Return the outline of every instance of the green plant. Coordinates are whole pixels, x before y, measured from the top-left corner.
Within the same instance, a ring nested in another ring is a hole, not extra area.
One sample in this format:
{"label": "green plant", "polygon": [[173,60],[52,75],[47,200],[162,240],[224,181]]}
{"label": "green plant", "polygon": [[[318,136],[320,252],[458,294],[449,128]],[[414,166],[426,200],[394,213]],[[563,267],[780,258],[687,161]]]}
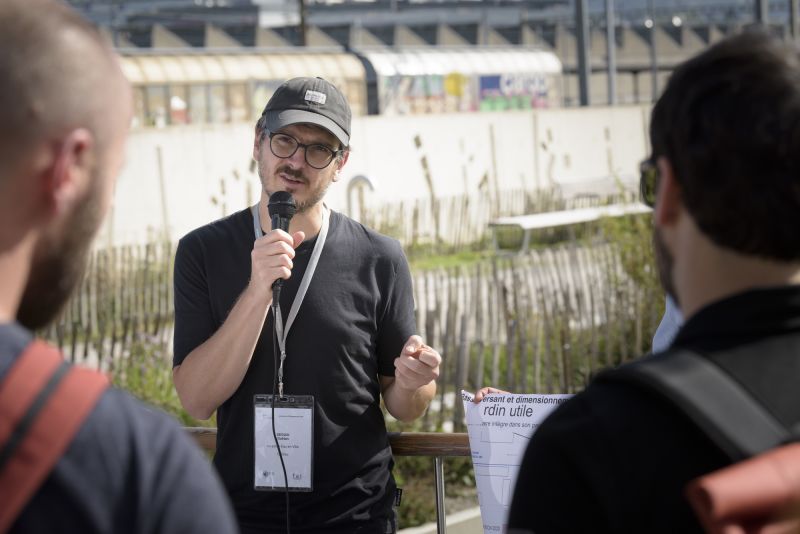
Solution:
{"label": "green plant", "polygon": [[[398,487],[403,490],[402,502],[397,511],[400,528],[406,528],[436,521],[435,494],[434,459],[429,457],[416,457],[404,456],[395,458],[394,476]],[[450,457],[444,459],[443,465],[446,499],[451,502],[461,499],[477,503],[476,484],[471,458]],[[446,506],[447,510],[452,510],[453,506]]]}
{"label": "green plant", "polygon": [[397,509],[399,528],[406,528],[420,525],[435,520],[435,500],[433,466],[433,459],[425,457],[396,457],[393,471],[397,486],[403,490],[402,504]]}
{"label": "green plant", "polygon": [[446,254],[424,253],[406,250],[411,269],[415,271],[421,271],[452,268],[455,267],[470,267],[485,260],[490,257],[490,252],[483,250],[471,250],[465,249],[457,252]]}
{"label": "green plant", "polygon": [[157,338],[145,335],[139,335],[130,345],[113,374],[112,381],[115,386],[126,390],[139,399],[161,410],[175,418],[184,426],[197,426],[216,427],[216,416],[204,422],[194,419],[183,409],[172,381],[172,363],[165,357],[166,349],[164,342]]}
{"label": "green plant", "polygon": [[612,218],[605,218],[601,220],[600,235],[607,241],[615,245],[618,251],[622,269],[637,285],[648,291],[664,293],[658,279],[652,242],[653,226],[651,213]]}
{"label": "green plant", "polygon": [[[616,252],[618,264],[609,263],[606,268],[609,279],[616,282],[617,292],[616,299],[634,296],[637,307],[615,318],[615,336],[604,341],[611,344],[615,339],[636,339],[630,355],[623,354],[621,360],[646,352],[650,347],[650,341],[664,311],[664,292],[659,280],[652,240],[653,232],[652,214],[642,214],[601,220],[601,237],[611,244]],[[625,288],[621,274],[630,281],[631,286]],[[620,347],[626,347],[621,342]]]}

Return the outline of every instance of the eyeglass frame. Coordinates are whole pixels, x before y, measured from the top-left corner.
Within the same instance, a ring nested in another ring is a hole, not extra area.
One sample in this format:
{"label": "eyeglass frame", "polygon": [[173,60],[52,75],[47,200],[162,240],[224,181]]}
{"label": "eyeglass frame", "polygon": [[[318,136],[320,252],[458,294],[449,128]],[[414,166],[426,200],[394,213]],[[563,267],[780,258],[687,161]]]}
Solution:
{"label": "eyeglass frame", "polygon": [[657,190],[659,181],[659,174],[656,159],[652,156],[640,162],[640,171],[639,190],[641,202],[651,208],[655,208]]}
{"label": "eyeglass frame", "polygon": [[[264,131],[269,139],[269,147],[272,154],[277,157],[283,159],[288,159],[294,156],[299,148],[303,147],[304,160],[309,166],[317,170],[322,170],[326,168],[339,156],[345,152],[345,148],[341,148],[336,151],[322,143],[314,143],[306,144],[302,143],[293,136],[284,132],[269,132],[265,130]],[[292,153],[286,156],[281,156],[277,154],[272,146],[272,138],[277,135],[285,136],[291,139],[295,142],[296,146]],[[307,148],[316,146],[321,147],[332,153],[330,159],[323,167],[317,167],[308,160],[308,153]]]}

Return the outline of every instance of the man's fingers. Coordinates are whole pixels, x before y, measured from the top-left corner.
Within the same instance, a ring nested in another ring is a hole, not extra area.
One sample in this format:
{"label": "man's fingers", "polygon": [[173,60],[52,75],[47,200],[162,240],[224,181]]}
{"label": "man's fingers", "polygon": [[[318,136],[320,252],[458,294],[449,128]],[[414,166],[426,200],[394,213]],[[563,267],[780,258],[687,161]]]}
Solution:
{"label": "man's fingers", "polygon": [[415,389],[423,386],[438,378],[439,374],[439,366],[441,362],[441,356],[433,349],[425,344],[419,335],[413,335],[408,338],[401,354],[394,362],[396,370],[395,376],[403,388]]}
{"label": "man's fingers", "polygon": [[428,378],[438,376],[438,373],[435,366],[431,366],[414,357],[408,356],[403,356],[396,359],[395,364],[396,369],[401,370],[399,369],[405,370],[419,377]]}
{"label": "man's fingers", "polygon": [[418,356],[418,360],[423,363],[432,368],[436,367],[441,364],[441,357],[436,352],[431,349],[422,350]]}
{"label": "man's fingers", "polygon": [[300,244],[305,237],[303,232],[296,232],[291,236],[284,231],[276,229],[256,240],[251,254],[252,267],[251,280],[265,289],[279,279],[290,279],[295,253],[295,243]]}
{"label": "man's fingers", "polygon": [[403,352],[407,354],[412,354],[417,352],[420,348],[424,346],[422,339],[418,334],[410,336],[405,345]]}
{"label": "man's fingers", "polygon": [[479,389],[476,393],[474,397],[473,402],[477,404],[487,395],[494,393],[499,394],[510,394],[509,392],[492,387],[486,387]]}
{"label": "man's fingers", "polygon": [[277,255],[271,254],[265,251],[254,251],[252,257],[254,269],[273,268],[284,268],[293,269],[293,264],[292,257],[288,254],[279,254]]}
{"label": "man's fingers", "polygon": [[476,392],[476,393],[473,400],[474,403],[480,403],[486,394],[490,393],[491,388],[486,387],[488,388],[482,388]]}
{"label": "man's fingers", "polygon": [[420,362],[416,358],[409,356],[401,356],[395,360],[395,377],[399,386],[405,389],[416,389],[426,385],[438,378],[438,368],[434,369]]}
{"label": "man's fingers", "polygon": [[279,240],[275,241],[257,241],[254,245],[253,251],[256,251],[261,254],[268,255],[273,255],[286,254],[293,258],[295,254],[295,250],[291,244],[283,240]]}
{"label": "man's fingers", "polygon": [[256,241],[256,243],[272,243],[280,241],[287,243],[291,247],[294,243],[294,237],[289,235],[288,233],[284,231],[279,229],[275,229],[265,234]]}

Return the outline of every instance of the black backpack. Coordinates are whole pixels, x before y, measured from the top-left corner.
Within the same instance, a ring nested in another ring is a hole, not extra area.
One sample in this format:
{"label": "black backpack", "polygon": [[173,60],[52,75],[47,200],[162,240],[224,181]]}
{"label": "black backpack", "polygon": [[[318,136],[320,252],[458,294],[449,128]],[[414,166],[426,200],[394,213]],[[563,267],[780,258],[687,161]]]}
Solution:
{"label": "black backpack", "polygon": [[664,398],[683,412],[729,457],[733,465],[694,480],[687,485],[686,495],[705,530],[710,533],[736,532],[751,533],[800,533],[800,425],[790,429],[784,426],[735,380],[711,361],[697,354],[684,350],[661,356],[651,356],[599,375],[597,381],[635,384]]}

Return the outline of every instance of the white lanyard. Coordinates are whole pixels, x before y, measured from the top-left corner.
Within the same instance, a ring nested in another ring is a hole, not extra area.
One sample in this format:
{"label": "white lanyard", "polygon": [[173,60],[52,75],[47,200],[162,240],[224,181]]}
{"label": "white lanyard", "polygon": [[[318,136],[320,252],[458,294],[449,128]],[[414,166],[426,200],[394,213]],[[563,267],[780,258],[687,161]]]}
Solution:
{"label": "white lanyard", "polygon": [[[280,364],[278,372],[278,396],[283,398],[283,377],[284,361],[286,357],[286,340],[309,286],[326,240],[329,226],[330,210],[323,205],[322,225],[312,252],[309,262],[291,306],[285,329],[280,311],[280,303],[276,302],[277,312],[274,319],[280,351]],[[261,226],[258,203],[250,208],[253,214],[255,236],[257,240],[264,235]]]}

